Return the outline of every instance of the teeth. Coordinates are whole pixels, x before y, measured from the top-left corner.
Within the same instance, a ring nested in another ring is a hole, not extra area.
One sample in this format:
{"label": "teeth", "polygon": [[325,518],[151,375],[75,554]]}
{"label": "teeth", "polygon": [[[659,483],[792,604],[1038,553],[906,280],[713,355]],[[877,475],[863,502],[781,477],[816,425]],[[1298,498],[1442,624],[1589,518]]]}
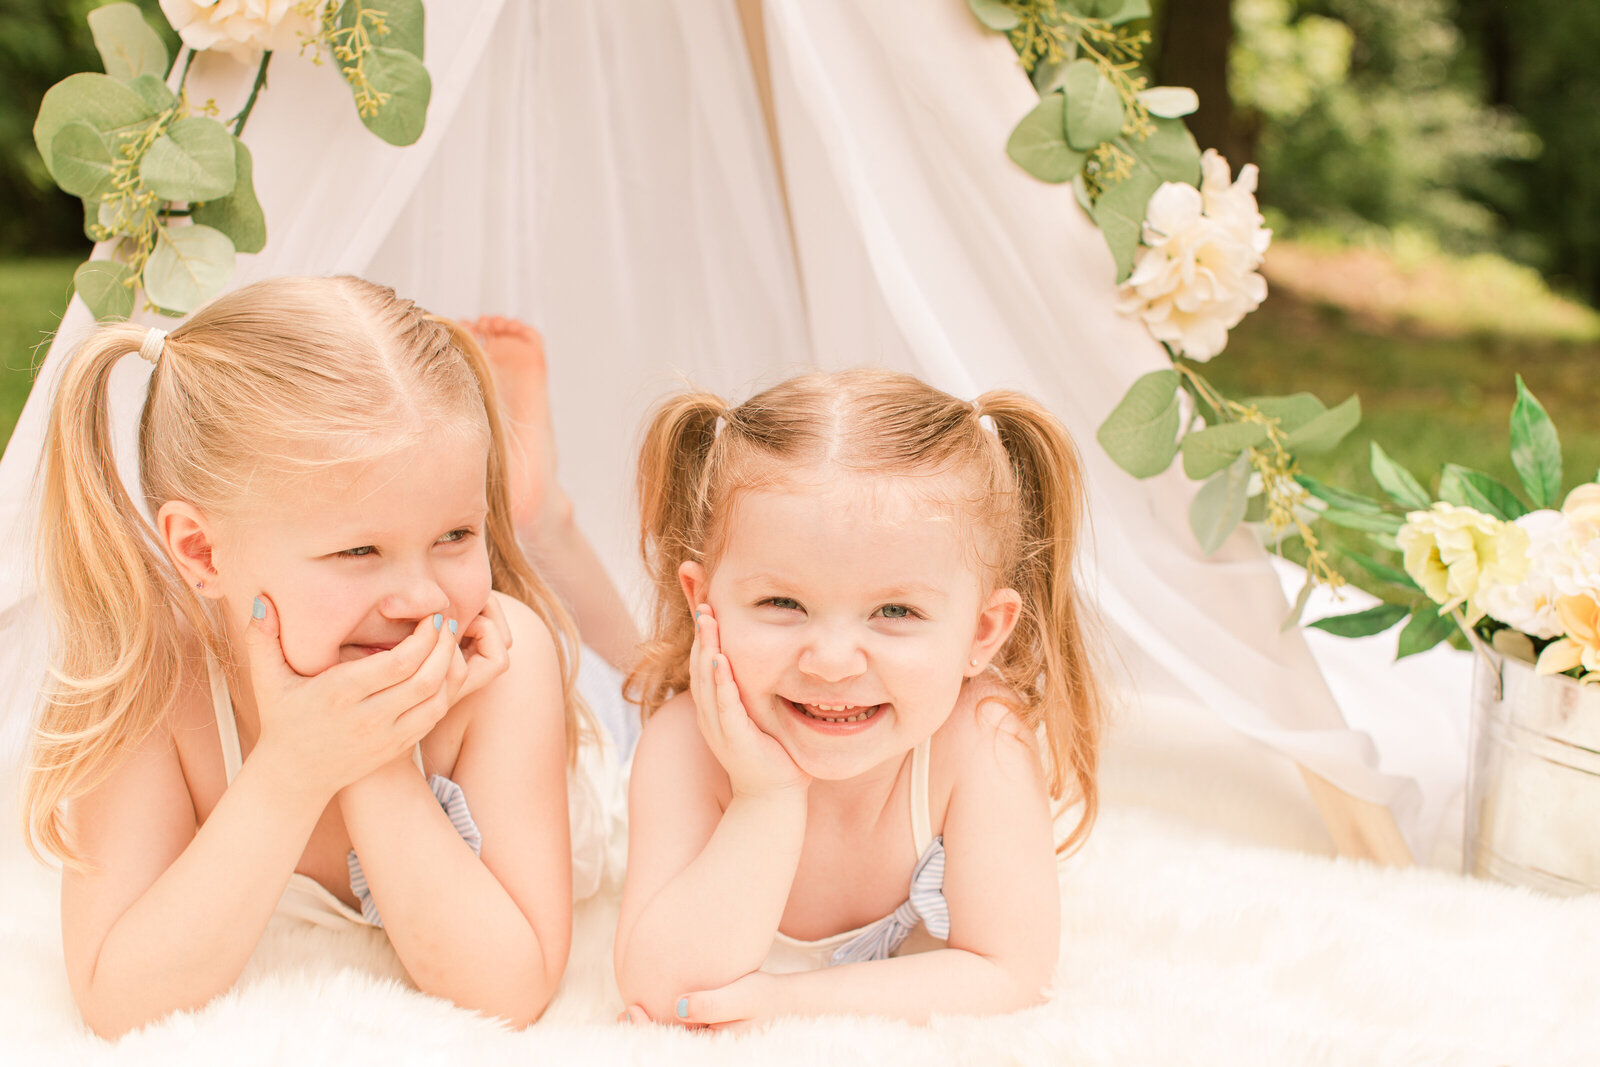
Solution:
{"label": "teeth", "polygon": [[[865,706],[848,705],[798,704],[796,706],[809,717],[821,721],[832,723],[850,723],[863,721],[872,717],[878,709],[879,705]],[[836,713],[859,709],[856,714],[840,716]],[[835,713],[825,715],[820,712]]]}

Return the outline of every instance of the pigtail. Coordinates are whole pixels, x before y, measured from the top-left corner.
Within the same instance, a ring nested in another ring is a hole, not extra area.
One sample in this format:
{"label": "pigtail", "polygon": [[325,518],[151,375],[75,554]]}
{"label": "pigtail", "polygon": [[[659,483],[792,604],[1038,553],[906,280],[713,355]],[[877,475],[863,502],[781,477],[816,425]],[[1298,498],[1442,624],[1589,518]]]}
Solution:
{"label": "pigtail", "polygon": [[643,645],[640,659],[627,678],[625,693],[639,704],[646,718],[672,697],[689,687],[688,662],[694,635],[692,616],[686,608],[679,582],[679,568],[686,560],[701,559],[708,530],[707,475],[716,441],[718,420],[728,413],[724,400],[708,393],[686,393],[666,400],[655,413],[645,433],[640,455],[637,486],[641,515],[640,548],[654,592],[652,639]]}
{"label": "pigtail", "polygon": [[1067,792],[1069,774],[1084,806],[1080,821],[1060,848],[1067,851],[1083,843],[1099,809],[1096,781],[1099,743],[1104,719],[1103,699],[1099,689],[1093,616],[1082,599],[1073,558],[1084,526],[1084,478],[1076,448],[1060,423],[1036,401],[1012,391],[992,391],[976,400],[977,415],[990,418],[1011,466],[1023,525],[1014,567],[1004,581],[1022,597],[1022,610],[1016,628],[995,663],[1004,678],[1035,713],[1024,718],[1032,726],[1043,720],[1049,754],[1048,766],[1050,794],[1060,800]]}
{"label": "pigtail", "polygon": [[577,689],[576,658],[580,647],[577,629],[564,605],[522,552],[516,534],[510,500],[506,441],[490,366],[480,344],[468,329],[452,320],[426,314],[424,319],[446,330],[452,345],[460,350],[481,391],[490,437],[486,487],[489,508],[486,529],[493,588],[516,598],[531,608],[554,636],[562,687],[569,766],[576,766],[580,740],[595,733],[593,718]]}
{"label": "pigtail", "polygon": [[[27,770],[24,807],[30,849],[39,857],[39,846],[73,866],[82,866],[63,823],[63,805],[93,788],[169,714],[179,695],[175,680],[186,675],[184,626],[198,634],[214,652],[221,643],[200,603],[157,548],[157,535],[130,497],[117,471],[108,401],[109,379],[118,360],[138,352],[148,330],[126,324],[103,327],[76,352],[64,371],[50,412],[44,456],[43,496],[37,542],[39,582],[48,610],[55,654]],[[149,387],[151,395],[161,388],[165,368],[158,362]],[[169,337],[162,362],[172,359],[182,340]]]}

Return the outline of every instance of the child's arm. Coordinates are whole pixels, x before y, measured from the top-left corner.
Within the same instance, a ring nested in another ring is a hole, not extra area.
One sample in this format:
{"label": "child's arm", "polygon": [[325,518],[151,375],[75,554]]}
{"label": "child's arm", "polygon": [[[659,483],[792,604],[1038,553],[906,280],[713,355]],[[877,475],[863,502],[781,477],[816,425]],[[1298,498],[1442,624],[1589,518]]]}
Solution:
{"label": "child's arm", "polygon": [[[654,1018],[672,1018],[680,995],[690,989],[720,986],[759,967],[770,948],[785,907],[804,840],[807,781],[776,741],[756,728],[745,712],[725,657],[718,654],[714,621],[702,606],[702,630],[691,659],[694,693],[676,696],[647,722],[634,761],[630,791],[629,863],[615,950],[618,985],[626,1003],[639,1004]],[[728,791],[725,809],[718,802],[719,783]]]}
{"label": "child's arm", "polygon": [[1059,886],[1048,799],[1032,737],[1004,710],[991,702],[967,713],[941,747],[956,760],[955,779],[944,827],[946,862],[943,891],[951,913],[948,949],[789,975],[751,974],[721,989],[687,993],[687,1022],[720,1025],[784,1015],[844,1014],[885,1015],[923,1022],[933,1013],[986,1014],[1012,1011],[1042,1002],[1059,952]]}
{"label": "child's arm", "polygon": [[[342,781],[335,776],[343,767],[364,771],[406,747],[435,720],[416,716],[397,726],[394,708],[415,706],[418,695],[442,685],[453,646],[428,627],[389,652],[342,671],[343,700],[325,680],[312,679],[296,691],[257,745],[202,826],[196,829],[196,815],[170,727],[160,727],[101,783],[71,804],[67,813],[71,837],[88,867],[64,869],[62,889],[63,946],[70,984],[84,1019],[97,1033],[112,1037],[173,1010],[198,1007],[234,983],[259,940],[322,812]],[[203,723],[210,715],[210,697],[204,678],[188,678],[181,699],[178,724]],[[349,682],[363,679],[381,699],[350,702]],[[367,734],[365,750],[351,743],[352,725]],[[277,642],[275,631],[251,634],[253,643]]]}
{"label": "child's arm", "polygon": [[571,936],[571,866],[566,790],[566,751],[562,695],[553,639],[534,613],[516,600],[499,597],[512,635],[507,671],[463,700],[451,711],[467,724],[452,778],[461,788],[483,841],[480,858],[463,842],[413,764],[404,758],[347,787],[338,797],[347,827],[387,933],[407,971],[422,990],[523,1026],[538,1018],[553,995],[565,967]]}

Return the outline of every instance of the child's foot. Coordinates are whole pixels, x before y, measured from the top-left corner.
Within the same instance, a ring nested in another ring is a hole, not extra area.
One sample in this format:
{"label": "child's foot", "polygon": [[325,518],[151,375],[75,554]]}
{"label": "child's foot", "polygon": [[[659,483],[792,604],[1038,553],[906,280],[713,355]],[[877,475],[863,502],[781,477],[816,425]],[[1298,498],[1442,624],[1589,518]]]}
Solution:
{"label": "child's foot", "polygon": [[549,399],[547,366],[542,337],[536,330],[517,320],[496,316],[487,316],[466,324],[480,340],[494,374],[502,418],[507,433],[508,475],[513,519],[519,531],[532,536],[570,511],[570,503],[556,480],[556,450]]}

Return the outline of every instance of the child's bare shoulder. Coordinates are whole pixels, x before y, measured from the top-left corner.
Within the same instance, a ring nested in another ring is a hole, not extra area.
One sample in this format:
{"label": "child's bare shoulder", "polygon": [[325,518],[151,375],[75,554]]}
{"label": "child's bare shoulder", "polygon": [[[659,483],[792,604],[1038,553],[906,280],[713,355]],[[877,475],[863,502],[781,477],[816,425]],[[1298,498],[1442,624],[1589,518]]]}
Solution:
{"label": "child's bare shoulder", "polygon": [[1019,711],[1023,701],[999,679],[987,674],[970,681],[964,688],[949,718],[934,736],[933,759],[946,764],[954,773],[952,777],[959,778],[963,770],[980,771],[989,767],[1010,774],[1027,766],[1038,767],[1039,747],[1035,730],[1027,725]]}
{"label": "child's bare shoulder", "polygon": [[634,759],[635,775],[639,773],[640,765],[668,767],[673,775],[683,779],[707,782],[719,798],[726,791],[727,775],[702,736],[692,693],[682,692],[671,698],[645,720]]}

